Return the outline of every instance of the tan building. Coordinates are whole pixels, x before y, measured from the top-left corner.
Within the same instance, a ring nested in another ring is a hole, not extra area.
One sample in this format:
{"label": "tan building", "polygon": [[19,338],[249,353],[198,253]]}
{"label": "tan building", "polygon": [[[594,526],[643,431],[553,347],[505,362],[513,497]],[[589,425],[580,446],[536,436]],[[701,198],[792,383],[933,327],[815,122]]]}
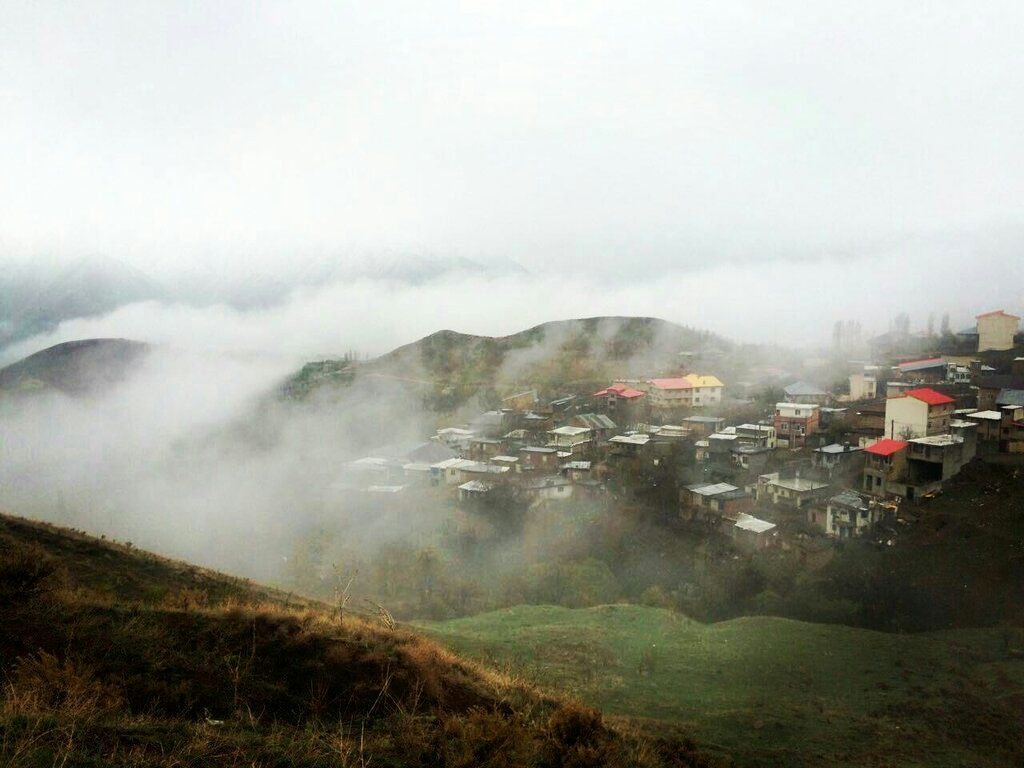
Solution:
{"label": "tan building", "polygon": [[888,398],[886,402],[884,435],[893,439],[905,439],[948,433],[955,406],[955,399],[929,388],[911,389],[901,396]]}
{"label": "tan building", "polygon": [[979,352],[990,350],[1002,351],[1012,349],[1014,345],[1014,338],[1019,328],[1021,318],[1007,313],[1002,310],[998,310],[977,316],[978,347]]}
{"label": "tan building", "polygon": [[849,375],[850,399],[854,401],[874,399],[877,395],[877,377],[872,373],[862,372]]}
{"label": "tan building", "polygon": [[709,375],[689,374],[682,377],[650,379],[644,383],[649,404],[652,409],[661,409],[705,407],[721,404],[723,384],[717,377]]}

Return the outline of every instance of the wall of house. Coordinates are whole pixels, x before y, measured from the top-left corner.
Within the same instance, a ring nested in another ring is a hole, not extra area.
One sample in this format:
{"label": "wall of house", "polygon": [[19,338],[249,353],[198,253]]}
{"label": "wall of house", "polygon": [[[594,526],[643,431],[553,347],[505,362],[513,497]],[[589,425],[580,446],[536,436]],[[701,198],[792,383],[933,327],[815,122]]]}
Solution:
{"label": "wall of house", "polygon": [[905,396],[887,399],[886,404],[885,427],[885,436],[897,440],[909,437],[922,437],[927,435],[928,429],[928,405],[923,402],[912,397]]}
{"label": "wall of house", "polygon": [[1014,345],[1014,336],[1018,328],[1020,320],[1016,317],[1008,315],[991,315],[978,318],[977,324],[979,337],[978,351],[995,350],[999,351],[1012,349]]}
{"label": "wall of house", "polygon": [[872,399],[877,396],[877,380],[873,377],[866,376],[863,374],[853,374],[849,377],[850,387],[850,398],[853,400]]}

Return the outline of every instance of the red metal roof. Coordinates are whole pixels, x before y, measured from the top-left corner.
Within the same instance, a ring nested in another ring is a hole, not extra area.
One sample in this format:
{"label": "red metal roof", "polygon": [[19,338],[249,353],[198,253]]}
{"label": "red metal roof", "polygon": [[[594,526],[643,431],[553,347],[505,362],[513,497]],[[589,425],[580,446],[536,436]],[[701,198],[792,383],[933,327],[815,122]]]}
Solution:
{"label": "red metal roof", "polygon": [[651,379],[649,383],[659,389],[671,390],[682,389],[689,389],[694,387],[693,383],[685,377],[678,377],[676,378],[663,378]]}
{"label": "red metal roof", "polygon": [[614,384],[593,394],[593,397],[603,397],[613,393],[618,397],[626,399],[632,399],[644,396],[644,392],[634,389],[622,384]]}
{"label": "red metal roof", "polygon": [[955,403],[955,399],[929,388],[917,388],[919,389],[909,390],[905,393],[908,396],[913,397],[930,405],[942,405]]}
{"label": "red metal roof", "polygon": [[888,457],[904,449],[908,446],[908,442],[885,438],[865,448],[865,452],[884,457]]}

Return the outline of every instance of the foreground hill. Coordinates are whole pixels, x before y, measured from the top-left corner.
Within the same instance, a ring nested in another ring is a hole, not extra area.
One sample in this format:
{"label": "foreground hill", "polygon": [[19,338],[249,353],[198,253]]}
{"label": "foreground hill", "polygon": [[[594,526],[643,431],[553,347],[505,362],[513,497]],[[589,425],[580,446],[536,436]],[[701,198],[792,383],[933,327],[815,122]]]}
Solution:
{"label": "foreground hill", "polygon": [[649,375],[678,369],[683,362],[679,353],[686,352],[729,349],[730,343],[712,334],[651,317],[598,317],[548,322],[505,337],[480,336],[442,330],[358,366],[347,360],[311,362],[285,385],[285,394],[301,398],[315,392],[362,379],[382,378],[404,382],[419,391],[434,410],[453,410],[475,395],[493,399],[521,385],[539,389],[543,395],[601,386],[612,377]]}
{"label": "foreground hill", "polygon": [[1020,630],[962,630],[900,636],[841,626],[814,624],[769,617],[750,617],[706,625],[669,611],[638,606],[612,605],[586,609],[528,606],[423,626],[454,650],[512,668],[545,688],[571,694],[607,712],[654,718],[691,728],[745,766],[804,765],[969,766],[1020,766],[1024,758],[1024,639]]}
{"label": "foreground hill", "polygon": [[20,392],[50,389],[76,395],[104,392],[109,387],[123,380],[129,372],[150,350],[147,344],[130,340],[98,338],[72,341],[58,344],[33,354],[0,370],[0,391]]}
{"label": "foreground hill", "polygon": [[340,612],[211,572],[61,529],[0,515],[0,750],[3,766],[210,766],[413,766],[659,766],[710,765],[687,740],[639,738],[622,723],[611,727],[593,710],[541,695],[529,686],[462,659],[421,636],[395,626],[385,611],[376,620]]}

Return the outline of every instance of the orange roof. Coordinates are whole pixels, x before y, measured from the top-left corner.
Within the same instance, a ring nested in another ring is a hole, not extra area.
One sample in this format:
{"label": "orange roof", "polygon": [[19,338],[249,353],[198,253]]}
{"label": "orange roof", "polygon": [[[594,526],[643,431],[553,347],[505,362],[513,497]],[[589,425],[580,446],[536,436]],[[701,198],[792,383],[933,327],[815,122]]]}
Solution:
{"label": "orange roof", "polygon": [[910,444],[906,441],[885,438],[865,448],[865,452],[884,457],[890,456],[906,448]]}
{"label": "orange roof", "polygon": [[663,378],[651,379],[648,383],[659,389],[668,390],[689,389],[694,387],[694,383],[685,377],[679,377],[675,378]]}

